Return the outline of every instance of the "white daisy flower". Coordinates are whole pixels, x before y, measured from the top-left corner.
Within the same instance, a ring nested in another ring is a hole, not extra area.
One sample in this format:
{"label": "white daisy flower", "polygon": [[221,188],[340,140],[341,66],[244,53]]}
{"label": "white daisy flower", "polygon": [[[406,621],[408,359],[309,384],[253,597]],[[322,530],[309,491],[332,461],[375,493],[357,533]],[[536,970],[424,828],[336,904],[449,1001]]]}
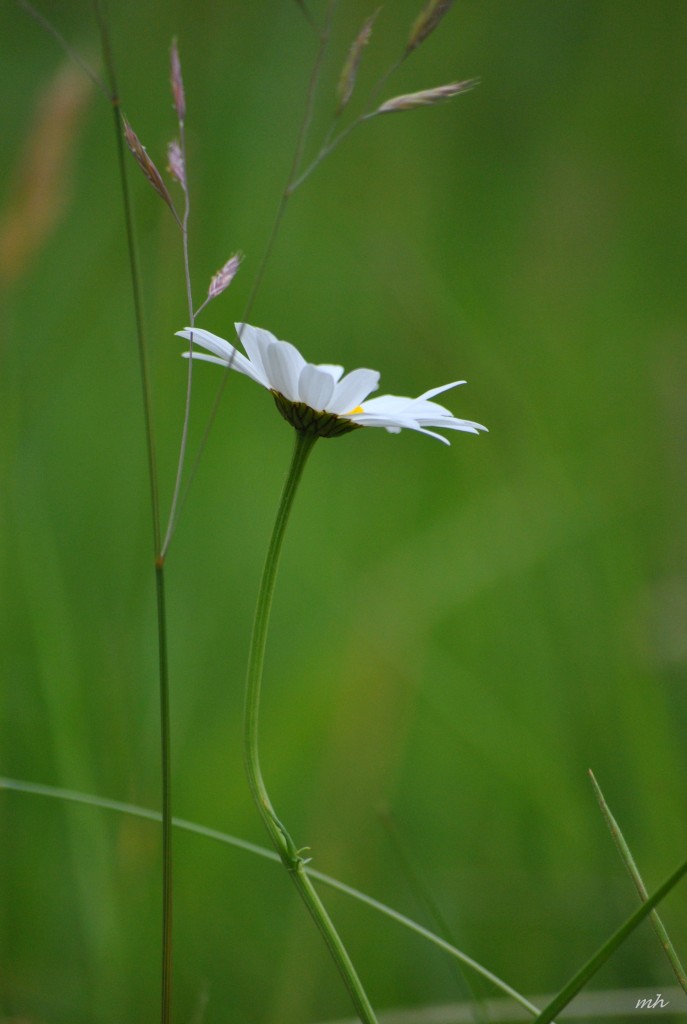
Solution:
{"label": "white daisy flower", "polygon": [[[427,428],[434,427],[473,433],[488,429],[479,423],[454,417],[450,410],[431,400],[437,395],[466,382],[458,381],[434,388],[415,398],[385,395],[369,399],[368,395],[377,390],[380,376],[378,371],[362,368],[344,375],[343,366],[308,363],[294,346],[278,339],[267,330],[246,324],[235,324],[237,333],[247,355],[222,338],[203,329],[190,328],[177,332],[179,336],[192,341],[193,349],[184,356],[229,367],[247,376],[271,392],[281,415],[298,430],[315,436],[334,437],[360,427],[382,427],[394,434],[406,429],[415,430],[449,444],[446,438]],[[207,352],[199,352],[195,346],[201,346]]]}

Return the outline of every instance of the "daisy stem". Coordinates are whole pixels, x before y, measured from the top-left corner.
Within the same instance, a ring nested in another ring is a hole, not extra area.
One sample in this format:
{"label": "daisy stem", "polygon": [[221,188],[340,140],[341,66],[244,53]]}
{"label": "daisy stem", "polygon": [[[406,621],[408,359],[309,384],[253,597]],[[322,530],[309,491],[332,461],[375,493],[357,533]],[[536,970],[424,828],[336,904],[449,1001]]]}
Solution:
{"label": "daisy stem", "polygon": [[317,438],[296,430],[292,459],[281,497],[264,567],[256,608],[248,663],[244,717],[244,754],[247,777],[253,798],[274,847],[320,932],[342,978],[361,1021],[365,1024],[376,1024],[376,1017],[351,960],[306,871],[306,862],[274,810],[263,779],[259,756],[258,731],[260,696],[266,644],[271,607],[282,545],[293,502],[306,462]]}

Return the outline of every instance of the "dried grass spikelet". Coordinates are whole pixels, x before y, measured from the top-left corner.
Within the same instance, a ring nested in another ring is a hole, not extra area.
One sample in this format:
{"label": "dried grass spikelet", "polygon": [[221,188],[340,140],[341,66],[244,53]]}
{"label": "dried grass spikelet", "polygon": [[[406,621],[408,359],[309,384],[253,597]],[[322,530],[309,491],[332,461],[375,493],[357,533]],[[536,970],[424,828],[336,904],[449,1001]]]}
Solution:
{"label": "dried grass spikelet", "polygon": [[363,51],[371,36],[374,23],[381,10],[379,7],[364,23],[360,31],[351,46],[342,70],[337,87],[338,105],[336,114],[340,114],[348,103],[354,90],[357,73]]}
{"label": "dried grass spikelet", "polygon": [[429,0],[429,2],[420,14],[412,26],[405,52],[406,55],[418,47],[436,28],[453,4],[454,0]]}
{"label": "dried grass spikelet", "polygon": [[152,186],[169,207],[171,211],[175,213],[173,202],[165,184],[157,168],[126,118],[122,117],[126,142],[137,163]]}
{"label": "dried grass spikelet", "polygon": [[180,61],[176,39],[173,39],[170,50],[170,80],[175,109],[180,122],[184,122],[186,111],[186,104],[184,87]]}
{"label": "dried grass spikelet", "polygon": [[237,252],[228,260],[212,278],[208,290],[208,301],[216,297],[229,287],[238,270],[243,257],[241,253]]}
{"label": "dried grass spikelet", "polygon": [[34,253],[44,245],[58,222],[68,200],[78,135],[83,124],[86,107],[92,92],[91,84],[79,69],[69,64],[61,66],[40,92],[31,122],[27,126],[22,151],[12,172],[5,205],[0,216],[0,283],[10,283],[22,274]]}
{"label": "dried grass spikelet", "polygon": [[464,81],[451,83],[434,88],[398,96],[384,102],[371,116],[404,111],[423,107],[436,105],[473,88],[479,83],[479,79],[469,79]]}

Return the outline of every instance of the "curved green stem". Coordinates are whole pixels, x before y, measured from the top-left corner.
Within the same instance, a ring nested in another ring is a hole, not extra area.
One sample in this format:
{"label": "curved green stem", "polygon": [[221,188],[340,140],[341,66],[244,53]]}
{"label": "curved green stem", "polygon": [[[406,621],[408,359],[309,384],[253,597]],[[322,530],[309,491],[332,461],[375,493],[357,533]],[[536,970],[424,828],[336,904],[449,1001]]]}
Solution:
{"label": "curved green stem", "polygon": [[376,1017],[351,960],[306,871],[306,862],[274,810],[263,779],[259,758],[258,737],[260,694],[269,619],[282,544],[292,505],[305,464],[317,438],[297,430],[291,464],[281,497],[265,563],[256,609],[248,664],[244,719],[244,752],[246,771],[251,793],[274,847],[320,932],[333,958],[361,1021],[365,1024],[376,1024]]}

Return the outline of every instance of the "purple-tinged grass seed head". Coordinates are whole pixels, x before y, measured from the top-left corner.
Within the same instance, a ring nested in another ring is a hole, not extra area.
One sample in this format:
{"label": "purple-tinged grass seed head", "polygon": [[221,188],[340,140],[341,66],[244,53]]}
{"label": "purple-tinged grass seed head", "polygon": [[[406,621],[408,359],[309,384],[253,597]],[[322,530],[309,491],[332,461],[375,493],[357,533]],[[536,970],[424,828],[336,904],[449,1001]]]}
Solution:
{"label": "purple-tinged grass seed head", "polygon": [[170,51],[170,80],[175,109],[180,122],[184,121],[186,113],[186,107],[185,94],[181,66],[176,39],[173,38]]}
{"label": "purple-tinged grass seed head", "polygon": [[152,160],[148,155],[145,148],[131,126],[127,119],[123,117],[125,140],[137,163],[151,185],[173,212],[175,212],[171,197],[157,168]]}
{"label": "purple-tinged grass seed head", "polygon": [[229,287],[237,272],[243,257],[241,253],[235,253],[212,278],[208,290],[208,300],[213,299]]}
{"label": "purple-tinged grass seed head", "polygon": [[185,165],[180,144],[178,140],[172,140],[168,145],[167,151],[168,167],[169,172],[178,182],[185,191],[186,188],[186,182]]}

